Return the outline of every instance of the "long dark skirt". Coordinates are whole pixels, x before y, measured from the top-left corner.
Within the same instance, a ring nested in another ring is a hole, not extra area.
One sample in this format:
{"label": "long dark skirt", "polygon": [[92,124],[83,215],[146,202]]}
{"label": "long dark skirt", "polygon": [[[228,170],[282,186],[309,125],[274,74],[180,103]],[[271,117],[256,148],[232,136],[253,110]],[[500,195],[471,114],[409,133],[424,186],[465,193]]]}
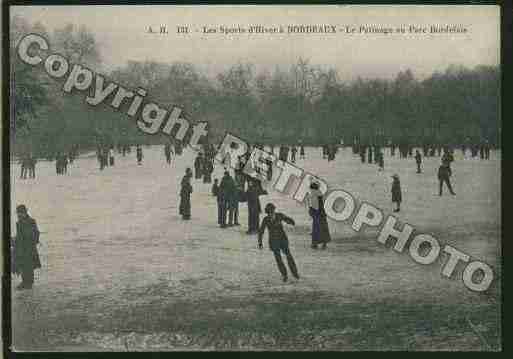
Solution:
{"label": "long dark skirt", "polygon": [[191,209],[190,194],[186,195],[182,195],[181,197],[179,209],[179,214],[182,215],[183,218],[190,218],[191,214]]}
{"label": "long dark skirt", "polygon": [[312,219],[312,244],[317,245],[315,244],[327,243],[331,241],[331,237],[329,231],[329,229],[326,216],[321,215],[320,211],[310,208],[309,212]]}

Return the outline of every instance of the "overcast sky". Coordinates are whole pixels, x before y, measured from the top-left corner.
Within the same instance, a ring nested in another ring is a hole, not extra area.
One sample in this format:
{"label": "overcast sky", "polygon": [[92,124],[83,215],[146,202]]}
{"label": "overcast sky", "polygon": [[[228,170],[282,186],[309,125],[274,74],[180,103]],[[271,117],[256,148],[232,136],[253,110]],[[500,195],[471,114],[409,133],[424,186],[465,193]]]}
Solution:
{"label": "overcast sky", "polygon": [[[273,70],[276,65],[288,67],[301,56],[313,64],[336,68],[342,79],[353,79],[357,76],[368,77],[394,77],[399,71],[410,68],[420,79],[453,64],[460,64],[471,68],[479,64],[496,65],[500,62],[500,8],[495,6],[238,6],[51,6],[11,7],[11,15],[20,15],[32,22],[41,22],[49,31],[69,23],[85,25],[96,35],[105,71],[124,64],[129,60],[152,60],[164,62],[182,61],[194,63],[207,73],[211,75],[239,61],[253,63],[260,69]],[[271,34],[247,35],[202,34],[202,27],[263,25],[268,27],[281,25],[285,28],[293,24],[316,25],[336,25],[339,29],[346,25],[359,27],[360,25],[397,28],[402,25],[457,25],[465,27],[468,32],[464,34],[349,34],[345,33],[327,34]],[[148,26],[157,32],[162,24],[167,26],[169,35],[148,34]],[[190,35],[177,34],[175,28],[179,25],[189,25]]]}

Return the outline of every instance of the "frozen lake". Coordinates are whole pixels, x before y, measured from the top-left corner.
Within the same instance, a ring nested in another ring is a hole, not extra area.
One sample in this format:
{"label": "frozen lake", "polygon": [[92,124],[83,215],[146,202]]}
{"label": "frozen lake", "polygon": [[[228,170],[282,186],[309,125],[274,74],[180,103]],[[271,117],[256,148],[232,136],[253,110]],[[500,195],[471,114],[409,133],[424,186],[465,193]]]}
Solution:
{"label": "frozen lake", "polygon": [[[42,233],[40,251],[43,269],[36,272],[36,283],[31,291],[13,292],[14,345],[20,350],[41,349],[74,350],[158,350],[218,348],[224,336],[197,344],[176,338],[177,333],[191,338],[195,335],[191,328],[179,326],[173,318],[181,318],[196,328],[217,328],[217,322],[252,321],[266,303],[275,301],[286,307],[291,297],[313,298],[311,307],[294,314],[305,315],[324,302],[342,306],[363,305],[366,312],[348,328],[340,324],[335,334],[344,336],[323,345],[298,339],[308,349],[372,349],[376,347],[420,349],[432,348],[477,350],[498,345],[499,281],[488,294],[472,293],[460,281],[441,278],[441,260],[429,266],[417,265],[406,253],[398,254],[377,242],[372,232],[355,233],[347,223],[329,222],[333,240],[326,252],[310,250],[310,219],[304,207],[290,197],[273,192],[261,197],[262,207],[271,200],[279,210],[295,219],[297,226],[285,228],[302,278],[283,285],[272,254],[267,248],[267,232],[263,252],[256,248],[256,236],[247,236],[247,211],[245,203],[240,204],[240,226],[221,230],[217,224],[217,204],[210,191],[211,185],[192,179],[192,221],[182,221],[178,214],[179,184],[186,167],[192,167],[195,152],[187,150],[170,165],[166,165],[162,146],[144,147],[143,165],[137,166],[134,149],[126,158],[116,154],[116,165],[100,172],[95,156],[83,155],[68,167],[68,175],[55,175],[55,162],[38,162],[36,180],[19,180],[19,164],[11,166],[12,214],[17,204],[26,204]],[[392,173],[400,174],[403,197],[399,218],[420,230],[434,234],[442,244],[447,243],[494,267],[498,282],[500,278],[501,179],[500,152],[493,152],[489,161],[462,157],[461,151],[456,151],[452,180],[456,196],[438,196],[437,171],[440,157],[423,158],[423,174],[416,174],[415,159],[390,158],[388,148],[385,152],[385,171],[379,173],[377,165],[362,164],[349,148],[341,149],[333,163],[322,159],[321,148],[306,148],[307,160],[297,160],[296,165],[324,179],[334,188],[341,188],[389,213],[393,210],[390,192]],[[385,322],[376,309],[384,303],[402,303],[411,310],[420,309],[427,326],[437,327],[413,338],[407,335],[409,321],[421,321],[403,313],[404,321],[397,322],[398,341],[362,342],[370,321]],[[450,323],[430,321],[430,312],[438,307],[452,312],[458,307],[462,318],[453,331]],[[465,322],[465,312],[479,315],[471,319],[487,328],[483,340]],[[280,345],[261,339],[247,340],[249,349],[275,348]],[[217,163],[213,178],[221,178],[224,169]],[[245,343],[221,346],[230,349],[247,348]],[[480,311],[493,314],[479,317]],[[226,306],[216,311],[219,302]],[[10,223],[14,232],[15,217]],[[20,281],[14,277],[13,287]]]}

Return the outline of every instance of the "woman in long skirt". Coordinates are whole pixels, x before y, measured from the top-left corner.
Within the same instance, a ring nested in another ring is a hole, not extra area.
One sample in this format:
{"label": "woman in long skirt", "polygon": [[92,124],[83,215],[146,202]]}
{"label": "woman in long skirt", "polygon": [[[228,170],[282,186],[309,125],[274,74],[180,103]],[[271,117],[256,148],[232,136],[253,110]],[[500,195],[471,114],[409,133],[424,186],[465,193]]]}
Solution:
{"label": "woman in long skirt", "polygon": [[183,220],[190,220],[191,214],[191,205],[190,198],[192,191],[192,186],[190,182],[190,178],[192,177],[192,173],[188,167],[186,173],[181,182],[180,200],[179,213],[182,217]]}
{"label": "woman in long skirt", "polygon": [[322,244],[322,249],[327,249],[327,243],[331,241],[331,238],[327,221],[327,217],[324,208],[324,201],[322,193],[319,189],[319,184],[315,181],[310,184],[310,193],[308,197],[309,214],[312,218],[312,242],[311,249],[317,249],[319,244]]}

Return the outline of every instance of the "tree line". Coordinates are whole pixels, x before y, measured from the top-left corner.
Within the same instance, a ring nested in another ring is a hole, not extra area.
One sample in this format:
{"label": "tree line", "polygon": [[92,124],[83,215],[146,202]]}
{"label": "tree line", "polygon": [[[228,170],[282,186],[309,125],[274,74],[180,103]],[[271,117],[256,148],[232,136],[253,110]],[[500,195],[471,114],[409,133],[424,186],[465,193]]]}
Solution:
{"label": "tree line", "polygon": [[[422,80],[416,78],[411,70],[401,71],[392,79],[358,78],[353,81],[344,81],[339,78],[336,70],[311,64],[307,59],[301,58],[288,68],[277,67],[272,71],[255,71],[255,66],[248,63],[237,63],[213,78],[205,75],[193,64],[184,62],[162,63],[151,61],[130,61],[106,74],[109,78],[134,89],[142,87],[149,91],[147,99],[169,108],[175,105],[181,107],[189,121],[208,121],[210,141],[219,141],[229,131],[252,142],[267,143],[296,143],[300,140],[305,144],[350,143],[356,138],[363,143],[385,144],[389,141],[397,142],[459,144],[468,139],[474,143],[486,140],[500,146],[500,69],[495,66],[478,66],[472,69],[453,65]],[[67,150],[76,145],[83,149],[93,148],[100,141],[113,143],[163,143],[166,139],[161,135],[149,136],[139,131],[134,122],[121,114],[106,108],[90,108],[80,96],[64,95],[60,88],[62,84],[50,78],[40,69],[22,63],[17,57],[15,50],[16,43],[24,34],[35,32],[48,38],[54,51],[61,53],[73,62],[83,64],[98,71],[101,65],[101,56],[95,36],[84,26],[67,25],[50,33],[40,24],[30,24],[22,18],[14,17],[11,22],[11,137],[13,153],[31,151],[41,156]]]}

